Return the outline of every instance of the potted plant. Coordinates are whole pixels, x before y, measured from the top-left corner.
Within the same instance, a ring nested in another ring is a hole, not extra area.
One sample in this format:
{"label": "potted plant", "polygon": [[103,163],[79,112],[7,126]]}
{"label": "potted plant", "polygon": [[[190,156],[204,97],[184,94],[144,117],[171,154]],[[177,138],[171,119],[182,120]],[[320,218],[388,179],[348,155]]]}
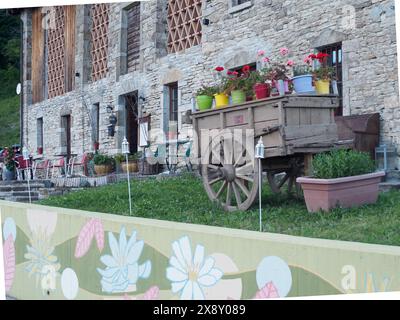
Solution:
{"label": "potted plant", "polygon": [[104,175],[108,174],[112,172],[114,163],[114,159],[113,158],[109,156],[104,154],[96,153],[93,158],[94,165],[94,169],[97,175]]}
{"label": "potted plant", "polygon": [[323,53],[319,53],[317,54],[311,54],[309,57],[314,60],[318,60],[318,67],[313,71],[313,75],[315,83],[315,87],[317,94],[330,94],[330,83],[334,75],[334,68],[327,66],[327,60],[330,55]]}
{"label": "potted plant", "polygon": [[297,178],[297,182],[300,183],[304,192],[305,201],[309,212],[316,212],[320,210],[327,211],[338,206],[345,208],[375,203],[378,197],[378,186],[385,172],[375,172],[375,163],[371,159],[369,154],[352,150],[335,150],[328,153],[318,154],[313,160],[312,164],[314,173],[314,177],[305,177]]}
{"label": "potted plant", "polygon": [[227,78],[222,75],[222,73],[225,69],[221,66],[219,66],[214,69],[217,73],[217,77],[218,77],[220,81],[220,85],[216,86],[216,91],[218,91],[214,94],[215,100],[215,107],[218,109],[223,108],[229,105],[229,96],[226,94]]}
{"label": "potted plant", "polygon": [[15,154],[13,148],[6,147],[4,150],[3,154],[4,158],[4,170],[3,179],[6,180],[15,180],[15,173],[16,169]]}
{"label": "potted plant", "polygon": [[289,94],[290,92],[290,77],[289,79],[290,68],[294,66],[294,61],[290,59],[286,61],[282,60],[289,54],[289,49],[285,48],[280,48],[280,57],[279,61],[270,63],[268,68],[267,79],[271,81],[273,86],[277,89],[280,95]]}
{"label": "potted plant", "polygon": [[213,104],[214,95],[217,93],[218,89],[214,86],[204,86],[203,84],[202,88],[197,91],[196,96],[196,100],[198,107],[199,111],[211,109]]}
{"label": "potted plant", "polygon": [[266,83],[267,75],[270,70],[268,66],[270,62],[269,58],[265,56],[265,50],[258,50],[257,55],[257,62],[259,70],[251,72],[250,77],[252,81],[252,88],[256,99],[263,99],[269,97],[271,94],[271,89],[270,84]]}
{"label": "potted plant", "polygon": [[312,61],[308,56],[304,61],[306,65],[299,66],[295,66],[293,69],[293,75],[292,81],[294,88],[295,92],[298,94],[311,94],[315,93],[315,89],[313,86],[313,76],[312,69],[311,65]]}
{"label": "potted plant", "polygon": [[227,73],[228,77],[226,81],[226,86],[225,93],[231,95],[232,103],[235,104],[239,104],[245,102],[248,90],[248,86],[251,81],[249,78],[250,74],[250,66],[247,65],[242,68],[242,73],[240,74],[236,71],[228,71]]}
{"label": "potted plant", "polygon": [[141,156],[141,152],[137,152],[128,156],[128,164],[126,163],[126,159],[125,155],[121,154],[116,155],[115,158],[116,162],[118,162],[121,166],[122,170],[125,174],[129,168],[129,173],[137,172],[139,171],[138,162]]}

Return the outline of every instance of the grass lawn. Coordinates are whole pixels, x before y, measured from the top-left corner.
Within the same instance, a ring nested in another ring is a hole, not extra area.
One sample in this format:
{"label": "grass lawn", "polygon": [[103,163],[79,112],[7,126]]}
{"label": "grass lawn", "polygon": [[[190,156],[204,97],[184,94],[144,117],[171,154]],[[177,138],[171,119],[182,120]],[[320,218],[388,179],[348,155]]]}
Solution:
{"label": "grass lawn", "polygon": [[[263,194],[264,224],[263,229],[267,232],[309,237],[393,245],[400,245],[400,192],[392,191],[381,195],[377,204],[355,209],[337,209],[330,213],[324,213],[312,214],[308,213],[303,200],[297,200],[286,195],[273,195],[266,184]],[[158,180],[152,179],[139,181],[135,180],[131,184],[133,192],[133,216],[165,220],[251,230],[259,230],[259,220],[257,203],[251,210],[246,212],[228,213],[209,201],[200,179],[192,176]],[[42,200],[39,204],[54,206],[125,215],[129,215],[127,182],[102,187],[94,188]]]}

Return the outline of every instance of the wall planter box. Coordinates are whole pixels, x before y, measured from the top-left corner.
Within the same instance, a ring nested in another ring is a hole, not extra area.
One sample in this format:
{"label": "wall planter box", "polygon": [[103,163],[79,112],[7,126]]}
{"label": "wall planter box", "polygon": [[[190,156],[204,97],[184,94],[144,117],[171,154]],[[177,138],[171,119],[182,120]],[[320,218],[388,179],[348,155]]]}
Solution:
{"label": "wall planter box", "polygon": [[301,184],[303,190],[308,212],[316,212],[320,210],[327,211],[338,206],[344,208],[348,208],[362,205],[376,203],[378,196],[378,186],[382,177],[386,174],[383,172],[377,172],[368,174],[334,179],[317,179],[309,177],[303,177],[297,178],[297,182]]}

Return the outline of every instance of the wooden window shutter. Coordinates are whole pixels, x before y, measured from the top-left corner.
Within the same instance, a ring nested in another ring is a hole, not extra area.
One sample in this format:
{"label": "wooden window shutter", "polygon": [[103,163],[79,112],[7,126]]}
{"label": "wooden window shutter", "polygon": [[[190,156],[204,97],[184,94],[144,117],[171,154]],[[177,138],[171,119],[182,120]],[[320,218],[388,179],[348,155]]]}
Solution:
{"label": "wooden window shutter", "polygon": [[140,2],[136,2],[127,12],[128,19],[127,36],[127,62],[128,72],[136,71],[139,65],[140,51]]}
{"label": "wooden window shutter", "polygon": [[109,21],[109,12],[110,8],[109,4],[95,4],[91,6],[91,16],[92,20],[91,35],[91,62],[92,66],[91,75],[91,80],[96,81],[105,77],[107,73],[108,69],[107,65],[108,55],[108,43]]}
{"label": "wooden window shutter", "polygon": [[66,92],[65,83],[65,12],[64,7],[60,6],[54,7],[54,19],[47,31],[47,62],[48,70],[47,76],[48,98],[52,98],[57,96],[62,95]]}
{"label": "wooden window shutter", "polygon": [[76,6],[65,6],[65,47],[66,51],[65,62],[65,74],[66,78],[65,82],[66,88],[66,92],[74,90],[75,84],[75,42],[76,20]]}
{"label": "wooden window shutter", "polygon": [[32,15],[32,57],[31,67],[32,95],[32,103],[36,103],[42,101],[44,98],[44,35],[44,31],[42,27],[42,20],[43,16],[41,11],[41,7],[33,10]]}
{"label": "wooden window shutter", "polygon": [[200,44],[201,43],[202,31],[201,19],[202,13],[202,0],[168,0],[168,14],[167,18],[168,28],[168,52],[173,53],[181,51]]}

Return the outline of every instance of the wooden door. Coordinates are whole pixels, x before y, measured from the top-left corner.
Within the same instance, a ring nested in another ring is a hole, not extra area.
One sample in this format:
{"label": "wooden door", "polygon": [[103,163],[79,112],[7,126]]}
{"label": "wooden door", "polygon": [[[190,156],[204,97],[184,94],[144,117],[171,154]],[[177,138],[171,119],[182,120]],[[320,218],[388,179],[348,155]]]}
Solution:
{"label": "wooden door", "polygon": [[131,154],[138,152],[138,96],[137,92],[134,92],[125,96],[126,116],[126,137],[129,143],[130,151]]}

